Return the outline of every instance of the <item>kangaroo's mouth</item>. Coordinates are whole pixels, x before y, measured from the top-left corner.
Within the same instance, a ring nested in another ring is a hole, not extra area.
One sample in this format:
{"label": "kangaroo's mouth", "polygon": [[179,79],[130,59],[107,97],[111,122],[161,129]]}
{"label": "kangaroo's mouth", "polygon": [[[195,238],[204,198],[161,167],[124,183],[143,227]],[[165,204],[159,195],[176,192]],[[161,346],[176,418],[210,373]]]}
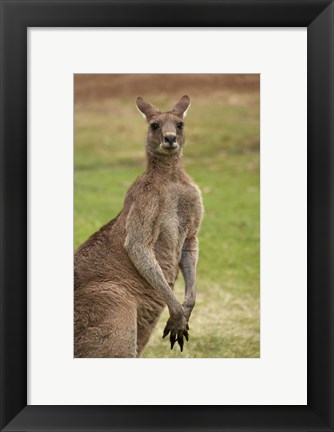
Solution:
{"label": "kangaroo's mouth", "polygon": [[179,144],[177,143],[176,142],[170,145],[166,145],[168,144],[162,142],[159,147],[164,153],[171,154],[177,152],[179,148]]}

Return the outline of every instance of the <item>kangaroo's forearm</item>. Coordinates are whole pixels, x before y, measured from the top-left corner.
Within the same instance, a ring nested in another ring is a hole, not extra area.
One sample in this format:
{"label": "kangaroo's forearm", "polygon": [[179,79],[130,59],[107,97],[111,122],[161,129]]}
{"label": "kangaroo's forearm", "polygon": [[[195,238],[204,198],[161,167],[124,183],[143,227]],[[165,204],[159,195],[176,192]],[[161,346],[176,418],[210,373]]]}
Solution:
{"label": "kangaroo's forearm", "polygon": [[194,239],[187,240],[183,248],[180,263],[180,268],[184,278],[185,284],[185,299],[183,305],[185,309],[186,315],[190,316],[192,310],[195,304],[196,298],[196,269],[198,258],[198,243],[196,238],[192,238]]}
{"label": "kangaroo's forearm", "polygon": [[149,248],[144,247],[137,244],[132,246],[126,246],[126,248],[128,255],[140,274],[147,280],[152,287],[160,291],[166,302],[171,315],[176,314],[180,314],[182,308],[166,280],[159,264],[155,258],[153,251]]}

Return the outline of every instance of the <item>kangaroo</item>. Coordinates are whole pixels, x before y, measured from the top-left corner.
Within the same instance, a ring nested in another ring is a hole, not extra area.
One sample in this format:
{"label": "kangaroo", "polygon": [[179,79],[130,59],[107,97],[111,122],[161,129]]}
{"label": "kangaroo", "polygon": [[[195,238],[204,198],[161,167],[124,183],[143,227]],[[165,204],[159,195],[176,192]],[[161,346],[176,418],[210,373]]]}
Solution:
{"label": "kangaroo", "polygon": [[[171,350],[177,341],[182,352],[185,340],[189,340],[189,319],[195,304],[196,290],[196,268],[198,257],[198,243],[197,236],[202,217],[203,208],[200,190],[183,169],[181,156],[185,141],[183,120],[190,105],[189,96],[183,96],[171,111],[163,113],[139,96],[136,101],[137,107],[148,123],[148,129],[146,146],[147,170],[135,181],[126,194],[123,210],[79,247],[74,259],[74,357],[140,357],[166,304],[170,315],[163,333],[163,338],[170,334]],[[185,282],[185,297],[182,306],[172,291],[180,268]]]}

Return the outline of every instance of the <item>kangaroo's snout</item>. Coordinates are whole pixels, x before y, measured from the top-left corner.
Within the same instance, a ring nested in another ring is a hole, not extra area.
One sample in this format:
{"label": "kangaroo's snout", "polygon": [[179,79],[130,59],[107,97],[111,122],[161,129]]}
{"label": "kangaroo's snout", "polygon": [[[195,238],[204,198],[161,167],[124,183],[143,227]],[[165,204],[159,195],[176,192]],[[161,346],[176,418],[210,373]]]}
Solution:
{"label": "kangaroo's snout", "polygon": [[166,134],[164,137],[164,146],[167,148],[172,148],[176,147],[176,135],[172,134]]}

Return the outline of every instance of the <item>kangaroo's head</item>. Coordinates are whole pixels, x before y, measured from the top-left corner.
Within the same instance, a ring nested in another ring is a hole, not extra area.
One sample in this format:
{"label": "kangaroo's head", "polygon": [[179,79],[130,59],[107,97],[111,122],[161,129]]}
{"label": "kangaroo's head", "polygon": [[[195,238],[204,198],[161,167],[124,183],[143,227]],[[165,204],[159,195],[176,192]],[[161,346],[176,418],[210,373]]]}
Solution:
{"label": "kangaroo's head", "polygon": [[139,110],[146,120],[148,124],[147,147],[147,151],[153,155],[160,155],[163,157],[167,157],[174,154],[180,153],[184,145],[184,122],[183,120],[190,105],[190,98],[185,94],[170,111],[163,113],[151,104],[145,101],[139,96],[136,101]]}

